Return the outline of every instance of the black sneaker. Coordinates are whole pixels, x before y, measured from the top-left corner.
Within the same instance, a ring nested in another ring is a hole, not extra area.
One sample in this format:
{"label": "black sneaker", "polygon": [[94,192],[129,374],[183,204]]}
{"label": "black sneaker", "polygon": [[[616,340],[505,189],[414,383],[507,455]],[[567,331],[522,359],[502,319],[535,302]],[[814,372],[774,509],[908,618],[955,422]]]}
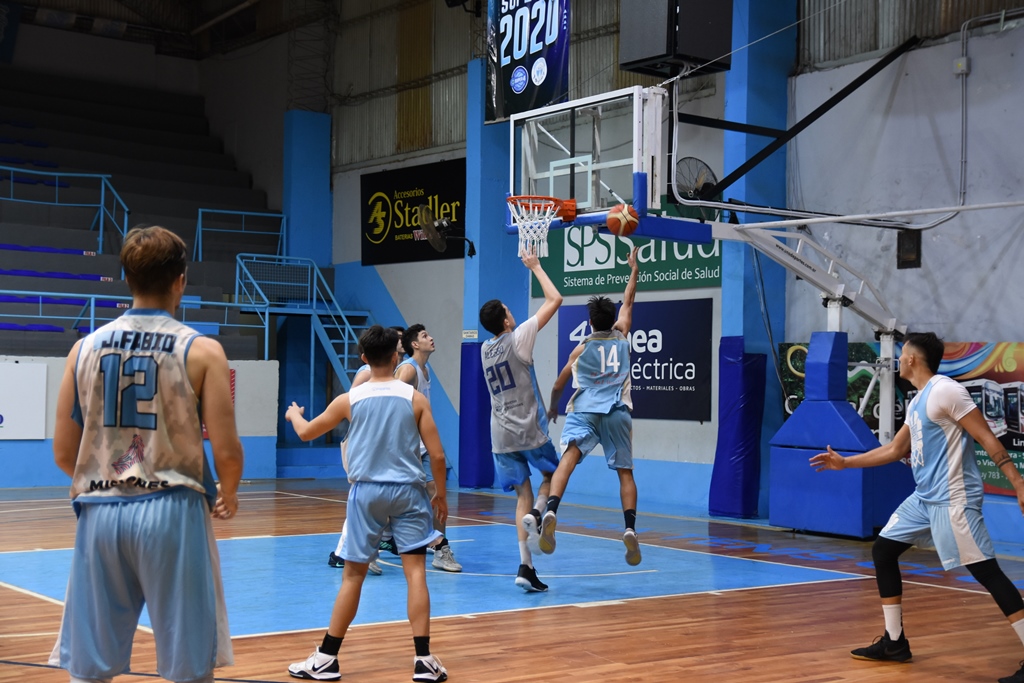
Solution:
{"label": "black sneaker", "polygon": [[415,657],[413,681],[428,683],[439,683],[448,679],[447,671],[441,664],[440,660],[435,655],[428,655],[427,657]]}
{"label": "black sneaker", "polygon": [[913,657],[907,640],[903,632],[897,640],[892,640],[886,630],[883,636],[876,638],[872,645],[851,651],[851,656],[856,659],[862,660],[904,663],[909,662]]}
{"label": "black sneaker", "polygon": [[1019,661],[1020,669],[1012,675],[998,679],[998,683],[1024,683],[1024,660]]}
{"label": "black sneaker", "polygon": [[398,556],[399,552],[393,538],[387,538],[380,541],[378,548],[381,551],[386,551]]}
{"label": "black sneaker", "polygon": [[515,584],[528,592],[544,592],[548,590],[548,586],[540,581],[537,576],[535,569],[524,564],[520,564],[518,574],[515,580]]}
{"label": "black sneaker", "polygon": [[330,567],[337,568],[343,568],[345,563],[343,558],[342,558],[337,555],[332,551],[329,556],[328,563]]}

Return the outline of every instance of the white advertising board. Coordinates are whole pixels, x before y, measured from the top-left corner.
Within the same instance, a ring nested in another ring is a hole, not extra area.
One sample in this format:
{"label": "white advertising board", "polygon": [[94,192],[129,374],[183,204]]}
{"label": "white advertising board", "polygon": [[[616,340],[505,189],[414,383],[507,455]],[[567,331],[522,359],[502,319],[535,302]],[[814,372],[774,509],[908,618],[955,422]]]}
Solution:
{"label": "white advertising board", "polygon": [[45,438],[46,408],[46,365],[27,363],[0,363],[0,440],[29,440]]}

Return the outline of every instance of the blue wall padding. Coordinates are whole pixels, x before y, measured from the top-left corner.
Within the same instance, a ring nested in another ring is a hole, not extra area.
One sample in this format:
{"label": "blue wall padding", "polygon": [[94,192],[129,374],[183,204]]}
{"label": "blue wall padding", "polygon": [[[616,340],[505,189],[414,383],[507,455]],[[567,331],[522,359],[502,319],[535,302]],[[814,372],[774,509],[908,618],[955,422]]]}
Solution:
{"label": "blue wall padding", "polygon": [[[771,501],[769,521],[774,526],[863,538],[872,536],[874,529],[884,526],[891,513],[914,488],[911,469],[899,462],[879,467],[817,472],[809,466],[808,460],[823,449],[802,449],[773,447],[771,451]],[[844,455],[851,455],[857,452],[838,451]]]}
{"label": "blue wall padding", "polygon": [[709,512],[713,515],[736,517],[756,517],[758,513],[761,425],[764,407],[766,355],[744,353],[744,337],[731,336],[721,338],[719,357],[719,425],[716,452],[709,490]]}
{"label": "blue wall padding", "polygon": [[708,244],[712,242],[712,236],[710,224],[685,219],[655,216],[650,214],[641,218],[635,235],[648,238],[667,239],[702,244]]}
{"label": "blue wall padding", "polygon": [[290,110],[285,112],[282,196],[282,211],[288,218],[286,256],[310,258],[320,267],[330,267],[332,258],[333,230],[331,175],[331,115],[309,111]]}
{"label": "blue wall padding", "polygon": [[818,448],[820,452],[825,450],[825,446],[831,446],[834,450],[866,451],[879,446],[879,441],[861,417],[847,401],[810,401],[805,399],[790,418],[785,422],[770,442],[773,447]]}
{"label": "blue wall padding", "polygon": [[460,409],[459,414],[459,486],[473,488],[491,488],[494,482],[494,468],[490,438],[490,399],[483,374],[480,355],[482,343],[463,342],[461,349]]}
{"label": "blue wall padding", "polygon": [[838,332],[812,332],[811,339],[805,363],[806,373],[804,395],[805,400],[820,401],[846,401],[848,380],[847,382],[848,346],[846,333]]}

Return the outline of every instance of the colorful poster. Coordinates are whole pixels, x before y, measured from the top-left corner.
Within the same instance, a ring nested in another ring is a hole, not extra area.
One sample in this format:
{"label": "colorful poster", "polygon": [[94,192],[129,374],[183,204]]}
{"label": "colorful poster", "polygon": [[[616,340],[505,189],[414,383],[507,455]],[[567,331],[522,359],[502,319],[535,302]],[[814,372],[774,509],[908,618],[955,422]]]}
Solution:
{"label": "colorful poster", "polygon": [[[721,286],[721,255],[720,242],[703,245],[635,237],[622,237],[595,231],[590,226],[573,226],[550,232],[548,238],[549,255],[541,260],[544,269],[563,296],[623,291],[630,274],[627,258],[633,246],[639,247],[638,258],[640,269],[637,291],[671,290]],[[538,297],[543,295],[536,278],[532,278],[532,296]]]}
{"label": "colorful poster", "polygon": [[569,57],[570,11],[569,0],[490,0],[488,4],[486,121],[495,121],[516,114],[567,100],[569,87]]}
{"label": "colorful poster", "polygon": [[[712,299],[634,303],[631,332],[628,338],[630,343],[630,379],[634,418],[651,419],[708,421],[711,417]],[[558,345],[559,371],[565,365],[571,352],[590,331],[588,310],[585,305],[561,306],[558,313],[559,340]],[[567,386],[562,395],[559,414],[564,414],[566,405],[573,392],[572,386]]]}
{"label": "colorful poster", "polygon": [[[1012,342],[989,343],[977,342],[947,342],[939,373],[957,380],[965,386],[994,433],[1010,455],[1018,469],[1024,471],[1024,410],[1022,406],[1024,381],[1024,344]],[[878,343],[849,343],[848,400],[877,436],[879,414],[877,368],[873,366],[879,355]],[[787,418],[803,399],[803,367],[808,344],[779,344],[784,396],[784,413]],[[988,493],[1015,495],[1008,481],[995,467],[983,448],[975,443],[975,455]],[[897,380],[895,412],[896,430],[903,426],[906,402],[912,399],[917,391],[904,380]],[[900,354],[900,344],[895,353]]]}

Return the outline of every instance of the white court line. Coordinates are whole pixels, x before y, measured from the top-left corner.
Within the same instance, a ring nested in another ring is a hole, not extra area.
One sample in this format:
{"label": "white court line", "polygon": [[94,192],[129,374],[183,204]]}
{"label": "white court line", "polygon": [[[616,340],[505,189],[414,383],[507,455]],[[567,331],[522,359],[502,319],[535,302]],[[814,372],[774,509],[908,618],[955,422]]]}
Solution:
{"label": "white court line", "polygon": [[0,587],[7,588],[15,592],[43,600],[52,604],[58,605],[63,607],[64,603],[63,601],[57,600],[48,596],[24,589],[5,582],[0,582]]}
{"label": "white court line", "polygon": [[0,509],[0,514],[23,512],[46,511],[51,510],[70,511],[71,509],[70,499],[68,503],[63,505],[50,507],[33,508],[13,509],[12,510]]}
{"label": "white court line", "polygon": [[37,633],[27,633],[5,634],[0,634],[0,639],[7,638],[37,637],[48,636],[57,636],[60,632],[41,632]]}
{"label": "white court line", "polygon": [[[544,574],[544,579],[563,578],[590,578],[657,573],[661,570],[655,569],[638,570],[601,573],[575,574]],[[501,573],[457,572],[449,572],[442,570],[431,568],[428,564],[427,571],[443,575],[452,575],[481,577],[500,578],[515,578],[517,575]],[[378,558],[378,563],[382,565],[402,569],[402,564],[390,561],[383,561]]]}
{"label": "white court line", "polygon": [[903,583],[907,583],[915,585],[937,588],[983,595],[990,595],[986,590],[978,590],[954,586],[948,586],[928,583],[924,582],[903,580]]}

